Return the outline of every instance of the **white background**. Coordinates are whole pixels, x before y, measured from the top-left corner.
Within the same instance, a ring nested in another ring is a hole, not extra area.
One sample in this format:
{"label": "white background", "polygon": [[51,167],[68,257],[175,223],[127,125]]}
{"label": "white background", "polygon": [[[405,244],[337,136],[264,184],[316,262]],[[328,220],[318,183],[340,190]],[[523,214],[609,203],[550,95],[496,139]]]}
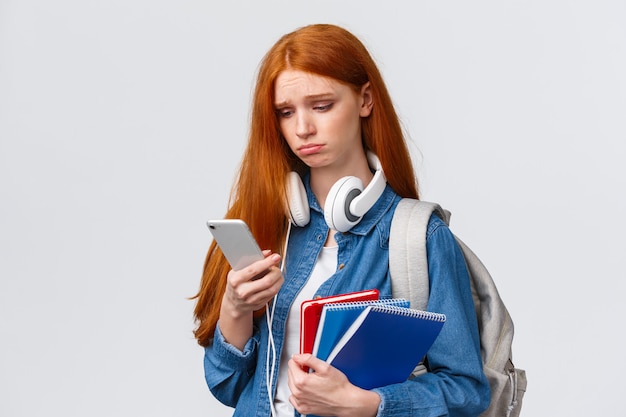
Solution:
{"label": "white background", "polygon": [[257,65],[265,52],[282,34],[309,23],[328,22],[343,25],[361,38],[379,64],[411,140],[423,198],[438,201],[453,212],[452,229],[476,250],[493,274],[517,326],[513,358],[528,374],[529,384],[523,416],[573,416],[618,415],[623,408],[625,277],[623,265],[626,203],[626,78],[626,4],[622,1],[350,1],[249,1],[217,2],[189,0],[0,0],[0,416],[228,416],[232,412],[213,399],[203,381],[202,350],[192,338],[192,296],[197,290],[206,249],[211,240],[204,220],[224,214],[231,182],[246,138],[250,97]]}

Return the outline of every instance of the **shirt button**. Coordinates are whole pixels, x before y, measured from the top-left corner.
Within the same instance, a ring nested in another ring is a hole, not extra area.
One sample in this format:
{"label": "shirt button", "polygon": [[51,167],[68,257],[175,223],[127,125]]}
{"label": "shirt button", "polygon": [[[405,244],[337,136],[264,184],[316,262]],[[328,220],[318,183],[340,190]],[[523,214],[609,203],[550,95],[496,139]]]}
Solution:
{"label": "shirt button", "polygon": [[345,266],[344,262],[343,264],[342,262],[338,267],[339,270],[342,270]]}

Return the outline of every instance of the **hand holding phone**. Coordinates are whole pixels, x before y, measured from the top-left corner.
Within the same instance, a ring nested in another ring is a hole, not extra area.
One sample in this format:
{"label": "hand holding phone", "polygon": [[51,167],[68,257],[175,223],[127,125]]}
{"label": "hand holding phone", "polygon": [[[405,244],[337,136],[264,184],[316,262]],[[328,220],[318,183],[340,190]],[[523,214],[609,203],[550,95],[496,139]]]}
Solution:
{"label": "hand holding phone", "polygon": [[[245,222],[238,219],[207,220],[207,226],[232,269],[228,274],[225,292],[223,296],[220,312],[220,329],[224,337],[231,344],[242,350],[249,339],[252,331],[252,321],[254,312],[261,311],[279,291],[284,279],[279,269],[275,267],[280,262],[280,256],[276,254],[265,256],[253,236]],[[253,267],[248,271],[236,272],[262,260],[260,268]],[[265,276],[265,280],[255,281]]]}

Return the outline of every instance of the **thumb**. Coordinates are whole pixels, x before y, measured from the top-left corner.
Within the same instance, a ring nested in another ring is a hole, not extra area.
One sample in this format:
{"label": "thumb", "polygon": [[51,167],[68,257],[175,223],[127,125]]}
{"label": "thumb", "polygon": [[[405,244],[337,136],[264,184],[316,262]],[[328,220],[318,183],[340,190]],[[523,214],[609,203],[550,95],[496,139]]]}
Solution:
{"label": "thumb", "polygon": [[304,369],[308,369],[309,368],[314,371],[320,371],[330,366],[326,362],[312,355],[313,354],[293,354],[292,358],[296,364],[300,367]]}

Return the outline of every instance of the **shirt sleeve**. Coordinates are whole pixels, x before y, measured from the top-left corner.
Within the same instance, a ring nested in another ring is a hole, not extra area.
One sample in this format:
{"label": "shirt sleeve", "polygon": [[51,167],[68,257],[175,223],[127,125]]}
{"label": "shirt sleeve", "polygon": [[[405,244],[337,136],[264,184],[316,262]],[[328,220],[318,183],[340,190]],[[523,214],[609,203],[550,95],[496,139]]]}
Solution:
{"label": "shirt sleeve", "polygon": [[462,417],[477,416],[488,407],[490,399],[489,385],[483,371],[477,322],[466,265],[461,251],[453,235],[443,221],[433,216],[429,223],[427,233],[427,250],[430,287],[428,310],[446,314],[446,321],[439,336],[426,355],[429,372],[405,382],[374,389],[382,397],[377,417],[387,417],[418,416],[423,417],[446,416]]}
{"label": "shirt sleeve", "polygon": [[256,366],[256,358],[258,354],[259,332],[256,327],[253,335],[245,345],[243,351],[227,342],[222,334],[218,324],[215,331],[213,342],[205,348],[204,361],[205,379],[210,390],[219,401],[228,406],[235,407],[241,393],[254,374]]}

